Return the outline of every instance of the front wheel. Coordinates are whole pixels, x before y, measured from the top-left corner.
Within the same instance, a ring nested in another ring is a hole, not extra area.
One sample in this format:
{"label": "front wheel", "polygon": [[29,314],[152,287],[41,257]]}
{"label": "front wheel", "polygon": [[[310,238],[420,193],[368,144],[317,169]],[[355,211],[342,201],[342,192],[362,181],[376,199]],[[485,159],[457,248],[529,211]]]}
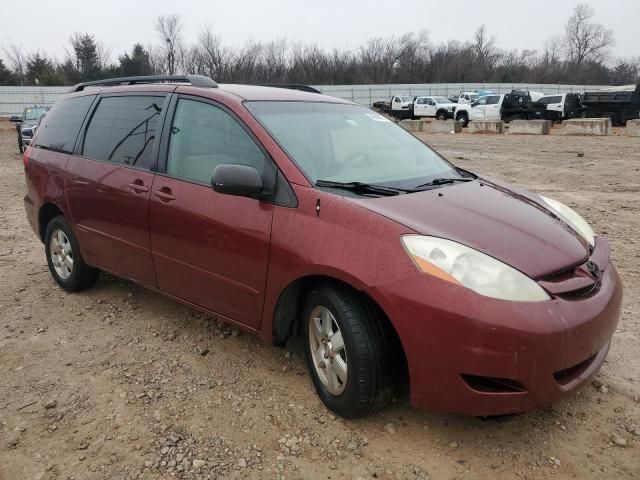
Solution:
{"label": "front wheel", "polygon": [[457,115],[456,120],[462,122],[463,126],[466,127],[467,127],[469,122],[469,118],[468,114],[464,113]]}
{"label": "front wheel", "polygon": [[316,391],[325,406],[340,416],[347,418],[362,417],[387,404],[393,398],[392,364],[395,358],[391,346],[392,335],[385,331],[379,314],[373,306],[354,292],[346,288],[326,285],[313,290],[306,297],[303,310],[303,323],[304,341],[307,363]]}
{"label": "front wheel", "polygon": [[448,115],[446,111],[439,111],[436,115],[436,119],[442,121],[447,119]]}
{"label": "front wheel", "polygon": [[79,291],[90,287],[96,282],[99,274],[98,270],[85,264],[80,253],[79,245],[69,225],[63,216],[59,216],[52,219],[47,226],[45,234],[45,251],[50,272],[56,282],[65,290],[71,292]]}

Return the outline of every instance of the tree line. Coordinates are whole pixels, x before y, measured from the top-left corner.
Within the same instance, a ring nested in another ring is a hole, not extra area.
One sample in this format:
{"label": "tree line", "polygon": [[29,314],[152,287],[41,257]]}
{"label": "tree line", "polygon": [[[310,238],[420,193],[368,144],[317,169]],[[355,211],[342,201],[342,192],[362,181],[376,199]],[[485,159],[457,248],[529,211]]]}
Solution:
{"label": "tree line", "polygon": [[184,38],[184,23],[178,15],[160,15],[153,21],[158,42],[146,45],[139,43],[113,60],[110,52],[91,33],[76,33],[69,39],[70,49],[65,59],[59,62],[42,51],[26,52],[15,43],[3,48],[7,63],[0,58],[0,85],[71,85],[79,82],[118,76],[188,73],[206,75],[221,83],[273,84],[284,83],[318,84],[447,83],[561,83],[584,84],[624,84],[640,82],[640,56],[629,58],[612,58],[611,49],[615,44],[613,32],[594,20],[595,11],[586,4],[578,4],[566,24],[563,32],[549,39],[541,50],[505,50],[498,47],[495,39],[483,24],[476,30],[471,41],[452,40],[435,44],[430,41],[426,31],[371,38],[355,49],[325,49],[315,44],[308,44],[279,39],[266,42],[249,41],[241,47],[226,46],[211,27],[202,27],[194,43],[187,43]]}

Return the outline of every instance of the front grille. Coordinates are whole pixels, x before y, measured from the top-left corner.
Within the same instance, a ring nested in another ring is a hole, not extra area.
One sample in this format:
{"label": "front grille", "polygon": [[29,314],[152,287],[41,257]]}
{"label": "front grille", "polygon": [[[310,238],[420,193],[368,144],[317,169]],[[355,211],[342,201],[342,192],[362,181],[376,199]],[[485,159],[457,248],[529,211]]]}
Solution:
{"label": "front grille", "polygon": [[557,371],[553,375],[556,382],[561,385],[565,385],[571,382],[585,371],[593,361],[596,355],[593,355],[587,359],[569,368]]}
{"label": "front grille", "polygon": [[567,300],[577,300],[587,298],[592,296],[596,294],[599,290],[601,285],[601,281],[598,281],[586,287],[569,292],[563,293],[557,296],[561,298]]}
{"label": "front grille", "polygon": [[33,132],[32,129],[22,129],[21,132],[22,136],[27,137],[31,137],[33,136]]}
{"label": "front grille", "polygon": [[481,376],[465,374],[460,374],[463,380],[471,389],[484,393],[519,393],[526,392],[526,389],[518,382],[511,379],[492,377]]}

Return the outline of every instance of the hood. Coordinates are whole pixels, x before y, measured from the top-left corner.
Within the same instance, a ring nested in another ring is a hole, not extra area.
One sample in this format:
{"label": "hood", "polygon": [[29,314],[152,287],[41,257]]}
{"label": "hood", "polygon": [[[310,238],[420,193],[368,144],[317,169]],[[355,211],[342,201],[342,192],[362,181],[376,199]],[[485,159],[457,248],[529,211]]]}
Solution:
{"label": "hood", "polygon": [[351,200],[368,209],[404,225],[422,234],[449,239],[466,245],[501,260],[533,278],[540,278],[584,262],[588,255],[588,245],[563,223],[538,204],[535,196],[525,191],[492,181],[477,180],[472,182],[455,184],[418,193],[369,199],[357,198]]}
{"label": "hood", "polygon": [[21,123],[21,128],[31,128],[37,125],[38,121],[39,120],[26,120]]}

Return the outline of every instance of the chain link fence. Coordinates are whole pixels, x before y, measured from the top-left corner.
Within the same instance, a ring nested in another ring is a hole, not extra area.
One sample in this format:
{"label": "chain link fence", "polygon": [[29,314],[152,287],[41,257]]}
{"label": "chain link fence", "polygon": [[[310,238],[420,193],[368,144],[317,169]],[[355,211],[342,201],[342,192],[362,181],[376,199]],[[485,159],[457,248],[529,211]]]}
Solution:
{"label": "chain link fence", "polygon": [[[313,86],[325,94],[356,102],[369,107],[376,101],[389,100],[392,95],[407,95],[411,96],[430,95],[441,95],[445,96],[456,95],[463,91],[488,90],[497,93],[508,93],[512,90],[530,90],[547,94],[580,92],[601,90],[610,86],[545,84],[484,83],[483,83],[443,83],[439,84],[408,84],[366,85],[319,85]],[[41,105],[53,105],[58,98],[70,89],[67,87],[0,87],[0,116],[20,115],[26,106]]]}

